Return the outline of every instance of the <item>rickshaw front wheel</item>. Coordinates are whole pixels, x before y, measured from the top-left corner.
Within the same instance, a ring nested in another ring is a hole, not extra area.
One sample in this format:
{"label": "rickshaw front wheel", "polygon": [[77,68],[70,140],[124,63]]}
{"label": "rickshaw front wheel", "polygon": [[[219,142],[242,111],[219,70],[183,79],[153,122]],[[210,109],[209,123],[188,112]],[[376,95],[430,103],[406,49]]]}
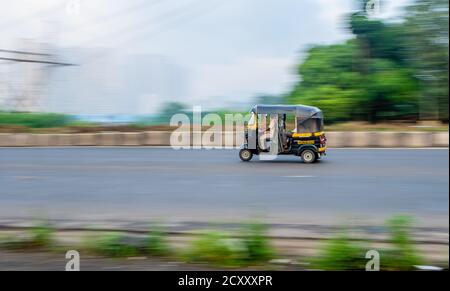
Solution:
{"label": "rickshaw front wheel", "polygon": [[301,157],[304,163],[313,163],[317,160],[317,156],[315,152],[313,150],[307,149],[301,153]]}
{"label": "rickshaw front wheel", "polygon": [[253,156],[253,154],[250,150],[246,149],[241,149],[239,153],[239,156],[241,160],[247,162],[251,160]]}

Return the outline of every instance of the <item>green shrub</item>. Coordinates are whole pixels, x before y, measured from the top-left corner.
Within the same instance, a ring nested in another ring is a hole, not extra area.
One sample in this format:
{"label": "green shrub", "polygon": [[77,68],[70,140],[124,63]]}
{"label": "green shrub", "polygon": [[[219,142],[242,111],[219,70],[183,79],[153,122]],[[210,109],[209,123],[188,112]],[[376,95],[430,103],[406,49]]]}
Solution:
{"label": "green shrub", "polygon": [[145,250],[147,254],[162,256],[170,254],[171,252],[167,238],[167,233],[161,228],[163,227],[154,226],[149,232],[146,239],[145,244]]}
{"label": "green shrub", "polygon": [[410,231],[413,221],[411,217],[402,215],[398,215],[393,217],[386,222],[390,233],[390,239],[392,246],[390,249],[381,252],[381,268],[385,270],[387,269],[404,270],[410,270],[414,269],[414,265],[419,265],[423,263],[422,258],[417,253],[410,237]]}
{"label": "green shrub", "polygon": [[98,254],[108,257],[128,257],[137,255],[139,252],[139,247],[133,245],[126,241],[126,237],[122,235],[113,233],[111,234],[104,235],[97,239],[95,239],[89,244],[88,249]]}
{"label": "green shrub", "polygon": [[241,265],[246,257],[246,251],[245,246],[240,240],[231,238],[230,236],[225,233],[214,231],[208,231],[200,234],[200,236],[194,240],[187,254],[189,260],[199,262],[206,262],[218,265]]}
{"label": "green shrub", "polygon": [[23,126],[31,128],[43,128],[60,127],[68,125],[71,121],[71,118],[68,116],[63,114],[47,113],[28,113],[0,112],[0,125],[16,125]]}
{"label": "green shrub", "polygon": [[267,261],[273,257],[274,252],[269,243],[269,239],[266,233],[267,231],[265,224],[251,223],[242,228],[241,232],[242,234],[240,238],[234,238],[227,233],[215,231],[209,231],[201,233],[199,237],[194,240],[188,252],[188,259],[192,261],[198,261],[207,262],[218,265],[240,266],[247,265],[254,263],[259,263]]}
{"label": "green shrub", "polygon": [[54,230],[50,225],[46,223],[41,223],[43,224],[39,224],[34,227],[30,229],[31,239],[31,244],[36,247],[47,247],[52,245],[54,237]]}
{"label": "green shrub", "polygon": [[271,247],[269,243],[269,239],[267,233],[267,228],[264,224],[256,223],[252,223],[247,225],[244,229],[243,242],[246,249],[246,260],[250,262],[261,262],[270,260],[274,255],[274,251]]}
{"label": "green shrub", "polygon": [[[390,236],[390,246],[385,249],[378,250],[380,255],[380,270],[414,270],[414,265],[420,265],[424,263],[421,258],[417,253],[410,238],[410,230],[412,222],[411,217],[399,215],[393,217],[387,221],[387,225]],[[367,261],[365,254],[370,248],[364,249],[357,244],[351,242],[348,236],[342,234],[329,241],[320,256],[313,260],[313,267],[326,270],[365,270],[365,265]]]}
{"label": "green shrub", "polygon": [[38,248],[47,248],[53,246],[54,236],[54,230],[49,224],[45,223],[39,223],[31,228],[26,230],[23,234],[14,236],[7,236],[3,237],[0,241],[0,247],[2,248],[16,250]]}
{"label": "green shrub", "polygon": [[325,270],[365,270],[366,259],[365,258],[365,250],[359,246],[351,242],[348,236],[344,233],[343,233],[329,240],[324,248],[321,255],[317,258],[313,260],[312,267]]}
{"label": "green shrub", "polygon": [[29,239],[21,238],[23,237],[9,236],[2,236],[0,240],[0,246],[2,249],[13,250],[19,250],[23,249],[31,247],[30,246]]}

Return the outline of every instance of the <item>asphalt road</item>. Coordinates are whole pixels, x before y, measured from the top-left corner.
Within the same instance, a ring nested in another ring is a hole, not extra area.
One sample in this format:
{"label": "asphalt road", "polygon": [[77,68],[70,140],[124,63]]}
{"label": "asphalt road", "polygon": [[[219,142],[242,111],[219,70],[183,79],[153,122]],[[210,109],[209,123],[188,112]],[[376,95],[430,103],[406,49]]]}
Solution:
{"label": "asphalt road", "polygon": [[424,225],[448,226],[449,208],[449,149],[330,149],[325,159],[314,165],[303,164],[297,157],[286,156],[273,161],[261,161],[256,159],[248,163],[240,162],[236,150],[176,150],[160,148],[90,148],[0,148],[0,219],[44,217],[54,219],[122,220],[197,221],[228,221],[256,217],[262,217],[273,222],[294,223],[328,223],[348,221],[381,221],[394,214],[407,213],[412,214]]}

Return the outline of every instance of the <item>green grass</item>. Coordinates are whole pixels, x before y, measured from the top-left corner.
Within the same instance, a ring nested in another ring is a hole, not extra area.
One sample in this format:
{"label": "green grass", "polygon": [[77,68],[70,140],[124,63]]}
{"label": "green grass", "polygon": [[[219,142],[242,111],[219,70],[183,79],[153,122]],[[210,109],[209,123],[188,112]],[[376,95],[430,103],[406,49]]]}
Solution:
{"label": "green grass", "polygon": [[199,237],[192,242],[186,254],[187,260],[197,262],[204,262],[220,266],[241,266],[264,263],[271,259],[274,256],[275,252],[269,243],[269,239],[267,235],[265,225],[256,223],[245,224],[241,231],[242,235],[234,238],[230,233],[215,231],[206,231],[201,233]]}
{"label": "green grass", "polygon": [[31,242],[34,246],[39,247],[48,247],[52,245],[54,238],[54,230],[50,225],[46,223],[42,223],[30,229],[31,238]]}
{"label": "green grass", "polygon": [[424,263],[423,260],[417,252],[410,237],[410,231],[413,220],[411,217],[403,215],[397,215],[388,220],[387,224],[390,234],[391,248],[381,252],[381,268],[385,270],[395,269],[406,270],[412,270],[414,265],[420,265]]}
{"label": "green grass", "polygon": [[36,249],[34,248],[42,249],[49,248],[53,247],[54,243],[54,236],[55,230],[47,223],[38,223],[33,227],[29,229],[21,236],[11,236],[3,237],[0,241],[0,247],[7,249],[19,250],[20,249]]}
{"label": "green grass", "polygon": [[[397,215],[388,220],[386,223],[390,236],[389,240],[390,244],[388,248],[382,249],[376,249],[380,255],[380,270],[415,270],[414,266],[423,264],[423,261],[415,249],[412,241],[410,237],[411,226],[414,221],[409,216]],[[367,262],[365,255],[367,251],[373,249],[367,242],[361,242],[357,243],[351,240],[347,234],[343,232],[330,240],[322,250],[321,254],[316,258],[312,259],[312,267],[325,270],[365,270],[365,266]]]}
{"label": "green grass", "polygon": [[167,233],[160,227],[154,226],[144,238],[140,237],[132,237],[119,233],[112,233],[104,234],[98,237],[88,237],[84,244],[84,248],[89,252],[107,257],[129,257],[141,255],[168,256],[172,254],[172,252],[167,237]]}
{"label": "green grass", "polygon": [[140,251],[138,246],[133,245],[126,241],[126,236],[116,233],[109,233],[101,236],[97,238],[89,239],[86,245],[88,251],[107,257],[130,257],[138,255]]}
{"label": "green grass", "polygon": [[30,240],[20,237],[13,236],[9,235],[4,235],[0,237],[0,248],[8,250],[15,250],[24,249],[28,246],[27,242]]}
{"label": "green grass", "polygon": [[360,246],[350,241],[348,235],[344,232],[329,240],[324,247],[320,256],[312,260],[312,264],[313,268],[325,270],[364,270],[366,262],[365,255],[365,250]]}
{"label": "green grass", "polygon": [[246,257],[246,251],[245,246],[242,241],[238,239],[234,239],[228,234],[224,232],[214,231],[206,231],[201,233],[199,237],[192,242],[186,255],[189,261],[196,262],[204,262],[220,266],[235,266],[242,265],[244,260]]}
{"label": "green grass", "polygon": [[[157,225],[152,226],[145,236],[130,236],[120,233],[109,233],[101,235],[95,234],[87,239],[81,248],[91,253],[107,257],[130,257],[142,255],[170,257],[177,257],[190,262],[201,262],[220,267],[239,267],[255,265],[263,265],[276,256],[275,252],[270,243],[266,225],[259,223],[248,223],[242,225],[239,231],[235,233],[214,230],[202,231],[184,250],[175,252],[169,244],[167,232],[161,227]],[[351,238],[345,229],[334,237],[327,241],[321,250],[320,255],[311,259],[311,267],[315,269],[330,270],[365,270],[365,266],[368,260],[364,257],[367,251],[373,249],[380,252],[380,270],[413,270],[415,265],[420,265],[424,263],[422,259],[415,249],[410,234],[413,221],[409,216],[393,216],[386,223],[390,235],[388,247],[381,249],[375,249],[366,241],[357,241]],[[13,250],[42,249],[55,250],[54,235],[54,229],[47,223],[41,222],[17,236],[1,236],[0,241],[0,247]]]}
{"label": "green grass", "polygon": [[159,226],[153,226],[147,235],[145,242],[145,252],[151,255],[164,256],[168,255],[172,253],[167,237],[167,234],[163,228]]}
{"label": "green grass", "polygon": [[22,126],[32,128],[44,128],[61,127],[69,125],[72,119],[68,116],[63,114],[47,113],[24,113],[4,112],[0,112],[0,125],[11,125]]}
{"label": "green grass", "polygon": [[218,231],[203,231],[195,238],[185,250],[176,252],[171,247],[168,240],[168,234],[163,228],[157,225],[153,225],[145,237],[135,238],[127,237],[118,233],[111,233],[97,237],[91,237],[85,241],[84,248],[89,252],[107,257],[127,257],[139,255],[161,256],[168,257],[173,256],[193,262],[201,262],[208,263],[219,266],[243,266],[258,263],[262,263],[267,261],[273,256],[274,252],[269,244],[269,240],[266,234],[266,229],[265,225],[253,223],[254,224],[246,224],[241,230],[241,235],[236,238],[229,233]]}
{"label": "green grass", "polygon": [[269,242],[269,238],[267,233],[267,229],[266,225],[258,223],[250,223],[244,227],[243,232],[243,242],[245,246],[247,254],[246,260],[249,262],[262,262],[267,261],[273,258],[275,253]]}

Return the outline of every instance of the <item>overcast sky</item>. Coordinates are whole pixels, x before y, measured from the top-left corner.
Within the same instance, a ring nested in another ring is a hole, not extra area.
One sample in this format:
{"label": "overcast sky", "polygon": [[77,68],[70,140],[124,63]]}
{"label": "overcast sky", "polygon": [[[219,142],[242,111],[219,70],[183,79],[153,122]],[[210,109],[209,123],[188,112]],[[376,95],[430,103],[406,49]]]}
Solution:
{"label": "overcast sky", "polygon": [[[345,28],[344,17],[354,9],[355,1],[351,0],[127,0],[17,0],[13,1],[1,0],[2,4],[0,12],[0,49],[16,49],[17,38],[26,38],[38,41],[47,41],[59,47],[100,47],[114,50],[115,54],[134,54],[161,55],[182,67],[187,76],[187,91],[184,97],[188,103],[213,103],[220,99],[221,103],[245,102],[258,94],[278,94],[286,91],[296,79],[293,70],[304,52],[310,45],[336,43],[351,37]],[[382,9],[383,17],[393,16],[407,0],[384,2]]]}

